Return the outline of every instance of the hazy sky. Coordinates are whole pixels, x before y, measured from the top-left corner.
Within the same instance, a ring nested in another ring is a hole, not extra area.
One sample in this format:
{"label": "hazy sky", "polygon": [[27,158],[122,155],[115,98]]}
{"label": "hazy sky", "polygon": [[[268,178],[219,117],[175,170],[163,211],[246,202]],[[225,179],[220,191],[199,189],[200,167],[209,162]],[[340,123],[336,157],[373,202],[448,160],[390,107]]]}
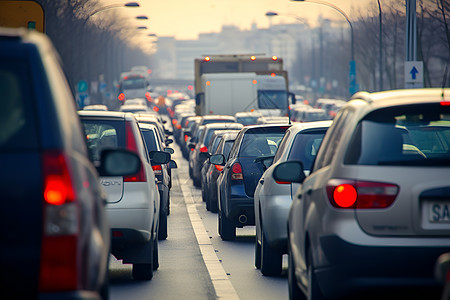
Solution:
{"label": "hazy sky", "polygon": [[[295,18],[280,16],[289,14],[308,19],[310,24],[314,25],[319,15],[335,20],[345,21],[344,17],[335,10],[319,3],[297,2],[286,0],[137,0],[141,7],[137,8],[122,8],[116,9],[127,15],[137,24],[149,27],[147,33],[154,33],[160,36],[173,36],[179,39],[194,39],[201,33],[219,32],[223,25],[234,25],[244,29],[250,29],[252,23],[256,23],[259,28],[268,28],[271,19],[272,24],[296,22]],[[352,15],[359,7],[364,11],[378,4],[376,0],[330,0],[326,2],[333,4],[343,10],[352,20]],[[264,15],[269,11],[275,11],[281,15],[270,19]],[[128,2],[123,0],[101,0],[106,4]],[[138,15],[146,15],[150,20],[133,20]]]}

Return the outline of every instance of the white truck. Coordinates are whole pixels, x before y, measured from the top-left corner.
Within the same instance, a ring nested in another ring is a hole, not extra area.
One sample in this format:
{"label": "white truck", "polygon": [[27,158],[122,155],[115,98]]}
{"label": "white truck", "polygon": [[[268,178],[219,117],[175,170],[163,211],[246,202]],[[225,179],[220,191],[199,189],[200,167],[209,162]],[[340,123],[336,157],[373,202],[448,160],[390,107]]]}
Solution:
{"label": "white truck", "polygon": [[256,103],[257,95],[256,74],[251,72],[246,73],[211,73],[203,74],[201,77],[204,93],[200,96],[205,98],[201,102],[203,106],[202,110],[206,116],[206,114],[216,114],[233,115],[237,112],[250,110]]}
{"label": "white truck", "polygon": [[241,72],[237,73],[206,73],[201,76],[202,86],[203,93],[199,94],[202,114],[220,114],[233,115],[238,112],[243,112],[253,110],[263,111],[270,110],[271,114],[282,115],[287,114],[288,106],[288,92],[285,78],[282,76],[258,75],[253,72]]}

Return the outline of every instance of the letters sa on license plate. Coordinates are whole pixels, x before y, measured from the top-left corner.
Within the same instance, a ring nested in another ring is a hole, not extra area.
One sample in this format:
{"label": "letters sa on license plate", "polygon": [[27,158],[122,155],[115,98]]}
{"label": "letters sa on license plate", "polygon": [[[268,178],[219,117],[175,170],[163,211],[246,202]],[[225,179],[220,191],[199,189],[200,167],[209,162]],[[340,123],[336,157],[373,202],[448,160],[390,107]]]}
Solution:
{"label": "letters sa on license plate", "polygon": [[450,202],[432,202],[429,207],[430,210],[429,215],[429,221],[433,223],[450,223]]}

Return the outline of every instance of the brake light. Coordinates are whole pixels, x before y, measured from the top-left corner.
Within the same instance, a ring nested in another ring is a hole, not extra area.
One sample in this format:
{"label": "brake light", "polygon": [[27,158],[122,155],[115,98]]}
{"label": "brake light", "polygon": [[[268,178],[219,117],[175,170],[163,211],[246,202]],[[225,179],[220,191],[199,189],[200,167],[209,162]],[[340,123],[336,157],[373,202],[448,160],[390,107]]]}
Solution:
{"label": "brake light", "polygon": [[79,260],[78,252],[79,210],[76,201],[76,194],[70,174],[69,161],[67,157],[60,151],[46,151],[43,155],[43,176],[44,180],[43,197],[44,201],[43,210],[43,234],[41,246],[41,250],[39,276],[39,290],[42,292],[49,292],[69,290],[74,290],[78,288]]}
{"label": "brake light", "polygon": [[176,127],[179,131],[182,127],[181,125],[177,124]]}
{"label": "brake light", "polygon": [[328,197],[330,202],[334,207],[341,208],[373,209],[380,209],[389,207],[394,202],[399,190],[398,186],[394,184],[377,182],[332,179],[328,183],[326,188]]}
{"label": "brake light", "polygon": [[200,147],[199,151],[200,149],[200,152],[208,152],[208,148],[205,146],[201,146],[203,147]]}
{"label": "brake light", "polygon": [[173,119],[172,122],[173,125],[176,125],[177,124],[177,120],[175,119]]}
{"label": "brake light", "polygon": [[224,167],[224,166],[219,165],[215,165],[215,168],[220,172],[222,172]]}
{"label": "brake light", "polygon": [[162,174],[162,166],[160,165],[154,165],[153,167],[152,165],[153,172],[154,170],[155,175],[159,175]]}
{"label": "brake light", "polygon": [[186,143],[188,139],[188,135],[184,135],[184,139]]}
{"label": "brake light", "polygon": [[440,104],[442,106],[450,106],[450,101],[441,101]]}
{"label": "brake light", "polygon": [[241,163],[234,163],[232,166],[232,170],[231,179],[234,180],[241,180],[243,179],[242,168],[240,164]]}
{"label": "brake light", "polygon": [[[126,149],[134,152],[138,154],[139,152],[137,146],[136,140],[130,123],[129,122],[125,122],[126,144]],[[132,175],[128,176],[124,176],[124,182],[143,182],[147,181],[147,180],[144,167],[141,162],[141,166],[140,169],[137,174]]]}
{"label": "brake light", "polygon": [[124,93],[120,93],[118,96],[118,100],[122,101],[126,98],[125,97]]}
{"label": "brake light", "polygon": [[292,182],[280,181],[276,181],[277,184],[289,184]]}

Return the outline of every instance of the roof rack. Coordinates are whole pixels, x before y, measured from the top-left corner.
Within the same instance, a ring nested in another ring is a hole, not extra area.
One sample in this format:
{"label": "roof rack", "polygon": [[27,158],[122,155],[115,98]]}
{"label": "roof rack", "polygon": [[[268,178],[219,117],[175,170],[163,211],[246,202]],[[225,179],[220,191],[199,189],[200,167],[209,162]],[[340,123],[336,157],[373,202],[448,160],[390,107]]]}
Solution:
{"label": "roof rack", "polygon": [[361,91],[356,93],[349,99],[353,100],[354,99],[358,99],[363,100],[369,103],[373,102],[373,100],[370,93],[366,91]]}

